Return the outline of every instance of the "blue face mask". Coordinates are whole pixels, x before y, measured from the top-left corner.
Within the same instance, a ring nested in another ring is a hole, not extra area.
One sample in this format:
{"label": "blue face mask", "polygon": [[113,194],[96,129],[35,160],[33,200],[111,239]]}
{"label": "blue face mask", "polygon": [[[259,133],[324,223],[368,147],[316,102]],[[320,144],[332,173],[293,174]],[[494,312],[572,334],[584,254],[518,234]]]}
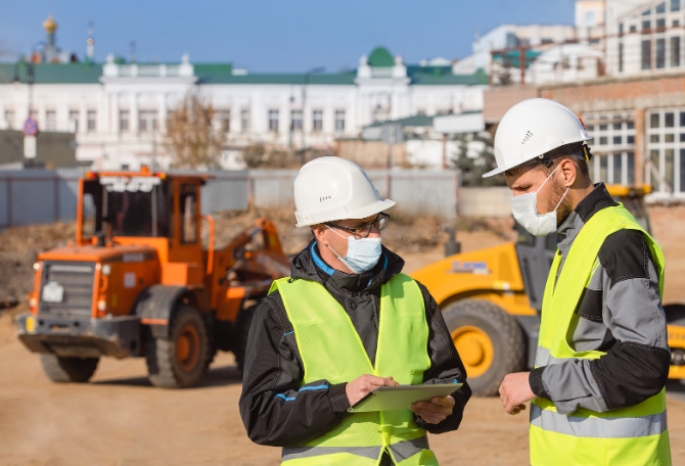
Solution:
{"label": "blue face mask", "polygon": [[[365,238],[357,239],[352,235],[348,237],[348,250],[345,257],[340,256],[336,251],[332,249],[329,244],[328,247],[349,269],[358,274],[371,270],[378,262],[382,253],[381,238]],[[345,236],[339,233],[332,228],[325,226],[330,230],[344,238]]]}

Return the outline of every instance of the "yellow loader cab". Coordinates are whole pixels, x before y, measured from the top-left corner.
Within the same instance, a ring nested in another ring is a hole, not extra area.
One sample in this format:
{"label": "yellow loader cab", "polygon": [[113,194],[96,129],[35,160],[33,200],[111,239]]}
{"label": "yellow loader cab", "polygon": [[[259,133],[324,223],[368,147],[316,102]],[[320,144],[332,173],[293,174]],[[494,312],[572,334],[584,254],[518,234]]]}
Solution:
{"label": "yellow loader cab", "polygon": [[[453,340],[467,369],[470,385],[477,396],[495,396],[504,377],[508,373],[534,368],[543,296],[547,277],[556,248],[556,233],[545,237],[535,237],[518,225],[518,242],[466,253],[455,254],[412,273],[412,277],[424,284],[440,305]],[[673,351],[669,378],[685,378],[685,304],[664,305],[668,320],[669,345]],[[646,230],[650,232],[650,223],[643,197],[652,190],[649,186],[626,187],[612,184],[608,189],[610,194],[630,211]],[[453,241],[446,245],[446,251],[458,252],[459,246]]]}

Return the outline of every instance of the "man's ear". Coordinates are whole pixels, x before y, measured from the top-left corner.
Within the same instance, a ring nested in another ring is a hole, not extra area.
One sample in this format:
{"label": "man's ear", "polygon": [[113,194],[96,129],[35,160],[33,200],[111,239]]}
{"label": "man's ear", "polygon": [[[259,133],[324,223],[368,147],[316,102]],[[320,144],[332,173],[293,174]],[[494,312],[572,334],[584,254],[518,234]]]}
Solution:
{"label": "man's ear", "polygon": [[563,181],[562,180],[564,187],[571,187],[575,184],[578,174],[578,168],[576,164],[569,158],[565,158],[560,161],[559,169],[558,170]]}
{"label": "man's ear", "polygon": [[317,241],[318,242],[323,242],[323,244],[328,244],[325,240],[324,234],[325,230],[324,226],[322,224],[318,224],[311,227],[312,233]]}

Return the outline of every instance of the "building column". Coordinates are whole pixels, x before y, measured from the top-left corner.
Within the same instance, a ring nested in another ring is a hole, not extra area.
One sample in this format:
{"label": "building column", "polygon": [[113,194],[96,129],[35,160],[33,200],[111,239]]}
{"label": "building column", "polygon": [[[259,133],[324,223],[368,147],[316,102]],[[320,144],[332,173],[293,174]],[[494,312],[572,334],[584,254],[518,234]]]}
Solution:
{"label": "building column", "polygon": [[644,108],[636,108],[634,116],[635,140],[634,149],[634,176],[635,184],[643,184],[645,181],[645,152],[646,148],[645,115],[646,113]]}

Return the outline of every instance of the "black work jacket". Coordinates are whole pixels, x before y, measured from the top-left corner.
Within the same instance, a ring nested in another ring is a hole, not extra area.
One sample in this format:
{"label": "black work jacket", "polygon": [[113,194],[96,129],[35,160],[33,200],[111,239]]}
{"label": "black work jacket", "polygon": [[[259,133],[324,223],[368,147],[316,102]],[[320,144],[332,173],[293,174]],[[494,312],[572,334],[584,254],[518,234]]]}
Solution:
{"label": "black work jacket", "polygon": [[[325,380],[308,384],[312,389],[302,391],[303,367],[292,329],[280,295],[276,290],[259,304],[249,333],[243,377],[243,390],[240,401],[240,413],[250,439],[259,444],[291,447],[303,445],[334,428],[348,412],[349,404],[345,391],[346,383],[332,384]],[[314,240],[293,261],[291,278],[311,280],[321,283],[348,313],[371,361],[375,360],[378,332],[381,286],[402,270],[404,262],[399,256],[385,248],[378,264],[369,272],[351,275],[334,270],[321,259]],[[438,424],[427,424],[417,416],[417,424],[433,434],[456,430],[462,419],[464,407],[471,395],[464,367],[457,353],[439,308],[424,286],[419,284],[424,300],[429,331],[428,353],[432,364],[424,374],[424,383],[451,383],[456,379],[465,384],[452,395],[456,402],[452,415]]]}

